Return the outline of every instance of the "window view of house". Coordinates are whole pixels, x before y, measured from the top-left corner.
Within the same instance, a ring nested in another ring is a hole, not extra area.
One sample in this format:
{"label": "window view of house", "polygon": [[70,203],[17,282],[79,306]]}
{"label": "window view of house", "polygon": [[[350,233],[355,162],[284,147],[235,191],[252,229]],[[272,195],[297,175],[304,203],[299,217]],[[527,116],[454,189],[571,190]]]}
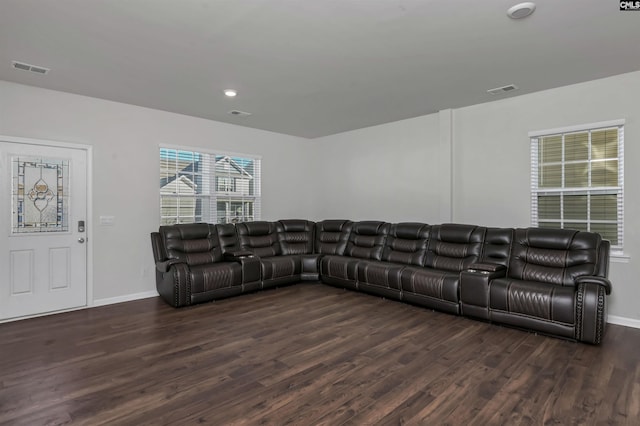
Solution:
{"label": "window view of house", "polygon": [[211,223],[232,223],[259,220],[260,191],[260,159],[251,157],[223,155],[212,153],[160,148],[160,185],[161,225],[204,222]]}
{"label": "window view of house", "polygon": [[216,200],[216,223],[232,223],[255,220],[254,209],[256,191],[255,190],[256,180],[254,176],[256,172],[256,160],[254,159],[224,156],[215,156]]}

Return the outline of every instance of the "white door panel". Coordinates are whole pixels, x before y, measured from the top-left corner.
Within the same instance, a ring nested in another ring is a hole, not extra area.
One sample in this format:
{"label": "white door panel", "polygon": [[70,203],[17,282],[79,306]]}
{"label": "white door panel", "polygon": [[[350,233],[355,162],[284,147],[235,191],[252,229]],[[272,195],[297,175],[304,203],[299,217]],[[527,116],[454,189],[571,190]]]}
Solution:
{"label": "white door panel", "polygon": [[82,149],[14,142],[9,138],[1,138],[0,143],[1,206],[0,219],[0,321],[85,306],[87,302],[87,260],[86,231],[78,229],[79,221],[86,221],[87,207],[87,151]]}

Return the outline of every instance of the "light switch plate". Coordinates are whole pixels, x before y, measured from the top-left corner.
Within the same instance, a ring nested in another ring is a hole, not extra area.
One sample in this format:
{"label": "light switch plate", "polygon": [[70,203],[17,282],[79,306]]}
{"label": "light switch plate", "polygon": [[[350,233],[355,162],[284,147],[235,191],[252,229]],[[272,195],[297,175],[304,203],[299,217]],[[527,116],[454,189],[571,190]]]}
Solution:
{"label": "light switch plate", "polygon": [[99,219],[100,225],[105,226],[113,226],[115,223],[115,217],[113,216],[100,216]]}

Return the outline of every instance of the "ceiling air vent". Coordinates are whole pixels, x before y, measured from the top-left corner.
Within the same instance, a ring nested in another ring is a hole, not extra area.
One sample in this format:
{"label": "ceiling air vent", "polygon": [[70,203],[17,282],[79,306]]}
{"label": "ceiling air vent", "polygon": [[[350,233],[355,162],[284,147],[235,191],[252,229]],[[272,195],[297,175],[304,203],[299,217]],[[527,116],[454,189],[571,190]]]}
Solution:
{"label": "ceiling air vent", "polygon": [[489,93],[493,95],[504,93],[516,90],[519,88],[513,84],[512,84],[504,86],[488,90],[486,91]]}
{"label": "ceiling air vent", "polygon": [[16,61],[12,61],[12,64],[13,68],[17,69],[31,72],[42,75],[47,74],[50,70],[50,69],[43,67]]}
{"label": "ceiling air vent", "polygon": [[252,113],[236,110],[232,110],[227,113],[229,114],[238,117],[247,117],[252,115]]}

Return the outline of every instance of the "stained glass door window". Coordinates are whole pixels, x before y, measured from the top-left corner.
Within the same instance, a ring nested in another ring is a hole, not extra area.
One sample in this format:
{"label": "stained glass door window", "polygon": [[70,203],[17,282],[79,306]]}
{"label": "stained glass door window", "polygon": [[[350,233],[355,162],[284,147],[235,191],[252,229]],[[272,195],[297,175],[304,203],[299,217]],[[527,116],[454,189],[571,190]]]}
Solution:
{"label": "stained glass door window", "polygon": [[68,232],[68,226],[69,198],[69,160],[19,156],[12,158],[12,233]]}

